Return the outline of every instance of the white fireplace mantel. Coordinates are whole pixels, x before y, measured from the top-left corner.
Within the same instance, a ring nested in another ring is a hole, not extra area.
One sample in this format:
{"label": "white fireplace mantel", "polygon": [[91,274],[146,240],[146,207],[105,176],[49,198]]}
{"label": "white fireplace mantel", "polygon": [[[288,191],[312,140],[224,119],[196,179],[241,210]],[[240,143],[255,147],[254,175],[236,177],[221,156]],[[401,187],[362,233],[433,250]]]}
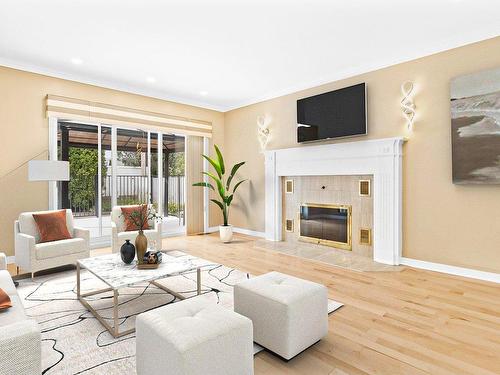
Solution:
{"label": "white fireplace mantel", "polygon": [[282,176],[348,175],[373,174],[372,192],[374,201],[373,247],[374,261],[394,265],[400,264],[402,244],[402,161],[404,137],[382,139],[343,143],[318,145],[266,151],[265,156],[265,221],[266,239],[273,241],[282,241]]}

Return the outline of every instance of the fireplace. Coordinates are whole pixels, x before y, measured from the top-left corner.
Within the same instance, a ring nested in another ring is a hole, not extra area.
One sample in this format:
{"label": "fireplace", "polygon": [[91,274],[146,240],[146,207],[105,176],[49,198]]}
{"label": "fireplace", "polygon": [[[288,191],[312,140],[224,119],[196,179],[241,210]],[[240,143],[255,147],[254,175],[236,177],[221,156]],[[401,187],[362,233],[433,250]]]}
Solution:
{"label": "fireplace", "polygon": [[[404,137],[374,139],[355,142],[346,142],[296,147],[277,150],[269,150],[265,152],[265,231],[266,239],[273,241],[281,241],[286,234],[294,234],[282,229],[284,220],[296,217],[296,211],[300,203],[288,212],[284,208],[282,196],[288,194],[284,190],[282,177],[299,176],[309,176],[313,178],[323,176],[372,175],[371,192],[373,199],[373,226],[369,228],[364,226],[357,229],[372,229],[372,235],[369,242],[373,248],[372,253],[373,259],[378,262],[395,265],[400,264],[402,241],[402,202],[403,149]],[[325,193],[320,184],[320,189],[311,193],[321,198],[322,196],[330,202],[343,202],[342,196]],[[300,197],[301,202],[317,202],[315,196]]]}
{"label": "fireplace", "polygon": [[307,203],[300,206],[300,234],[299,239],[303,241],[318,243],[348,250],[352,250],[352,210],[351,206],[343,205],[315,204]]}

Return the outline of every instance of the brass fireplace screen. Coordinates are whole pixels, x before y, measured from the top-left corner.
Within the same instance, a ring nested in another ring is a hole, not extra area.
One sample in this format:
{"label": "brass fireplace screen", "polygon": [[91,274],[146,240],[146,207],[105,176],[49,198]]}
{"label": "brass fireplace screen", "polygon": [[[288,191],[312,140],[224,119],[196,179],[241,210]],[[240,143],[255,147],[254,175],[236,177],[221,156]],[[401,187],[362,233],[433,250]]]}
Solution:
{"label": "brass fireplace screen", "polygon": [[352,250],[352,210],[351,206],[345,205],[315,204],[305,203],[300,206],[300,240],[322,244],[347,250]]}

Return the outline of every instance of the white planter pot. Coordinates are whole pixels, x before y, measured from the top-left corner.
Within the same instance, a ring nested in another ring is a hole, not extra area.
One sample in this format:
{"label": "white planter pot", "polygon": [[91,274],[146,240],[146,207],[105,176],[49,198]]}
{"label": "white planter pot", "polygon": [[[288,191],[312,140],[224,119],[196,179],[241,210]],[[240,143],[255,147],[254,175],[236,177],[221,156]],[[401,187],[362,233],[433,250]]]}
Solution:
{"label": "white planter pot", "polygon": [[232,225],[229,225],[225,226],[221,225],[220,227],[219,225],[220,237],[221,241],[225,243],[227,243],[231,242],[233,235],[233,229]]}

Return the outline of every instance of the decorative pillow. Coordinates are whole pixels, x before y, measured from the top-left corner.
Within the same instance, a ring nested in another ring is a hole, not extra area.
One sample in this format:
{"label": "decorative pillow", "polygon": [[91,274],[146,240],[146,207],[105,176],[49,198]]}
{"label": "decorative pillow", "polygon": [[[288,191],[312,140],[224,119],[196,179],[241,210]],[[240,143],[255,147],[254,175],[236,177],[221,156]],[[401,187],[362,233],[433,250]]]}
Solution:
{"label": "decorative pillow", "polygon": [[[124,216],[125,226],[125,231],[133,231],[140,230],[141,228],[137,225],[134,222],[129,216],[134,212],[139,212],[139,214],[142,209],[142,215],[144,219],[143,227],[142,229],[145,230],[149,229],[149,225],[147,219],[147,209],[148,209],[147,205],[137,205],[135,206],[121,207],[122,215]],[[139,218],[135,219],[138,220]]]}
{"label": "decorative pillow", "polygon": [[40,242],[48,242],[62,240],[67,239],[71,239],[72,237],[67,228],[66,221],[66,210],[62,210],[54,211],[55,212],[33,214],[33,217],[36,223],[40,236]]}
{"label": "decorative pillow", "polygon": [[9,295],[5,293],[5,291],[4,290],[0,288],[0,311],[3,310],[5,310],[13,306],[12,305]]}

